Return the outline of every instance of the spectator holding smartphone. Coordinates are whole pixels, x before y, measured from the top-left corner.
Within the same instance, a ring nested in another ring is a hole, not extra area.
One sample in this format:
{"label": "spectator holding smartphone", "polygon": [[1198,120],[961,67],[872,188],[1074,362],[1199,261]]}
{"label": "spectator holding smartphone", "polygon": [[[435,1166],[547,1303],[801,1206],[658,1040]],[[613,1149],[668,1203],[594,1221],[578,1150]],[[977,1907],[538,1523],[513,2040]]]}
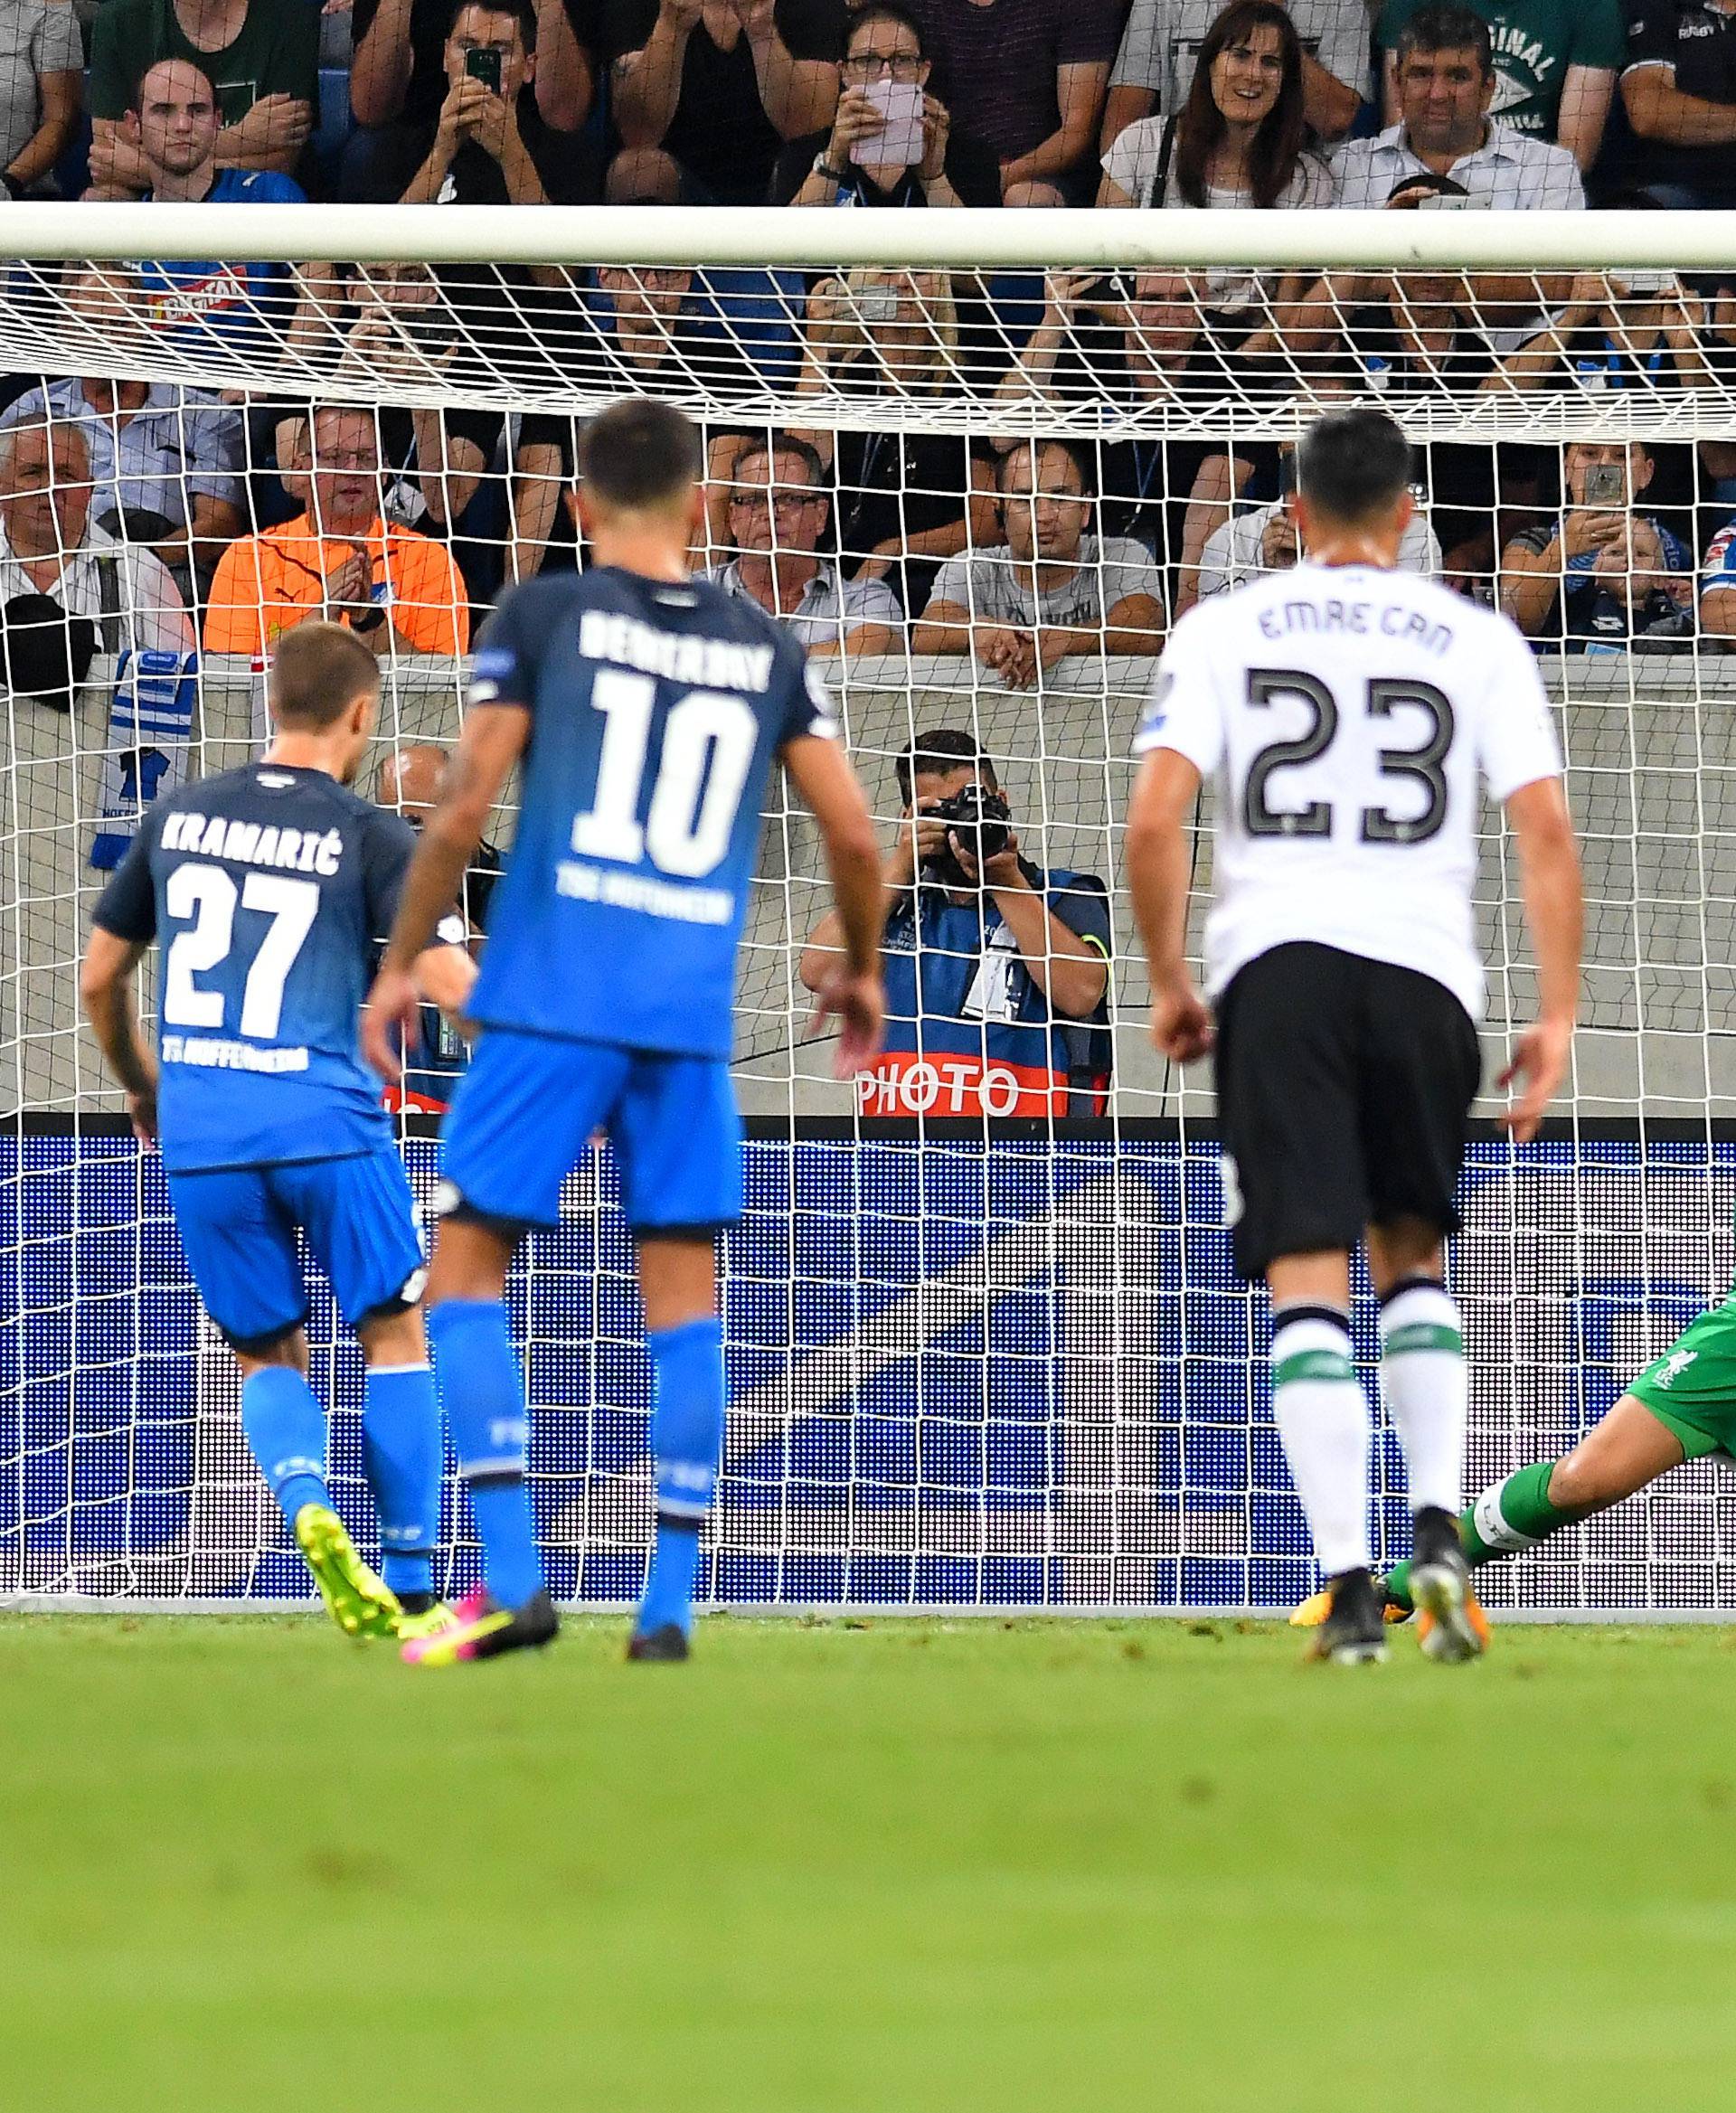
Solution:
{"label": "spectator holding smartphone", "polygon": [[1703,307],[1698,296],[1684,289],[1673,272],[1638,270],[1584,271],[1574,278],[1567,304],[1552,314],[1548,324],[1502,364],[1509,384],[1521,389],[1565,388],[1599,392],[1628,389],[1711,386],[1713,377],[1703,347]]}
{"label": "spectator holding smartphone", "polygon": [[570,138],[552,133],[538,111],[532,90],[537,70],[537,17],[528,0],[460,0],[453,10],[445,51],[447,92],[432,124],[405,131],[377,174],[375,197],[409,203],[508,203],[523,205],[584,202],[585,188]]}
{"label": "spectator holding smartphone", "polygon": [[[1582,210],[1586,201],[1579,169],[1568,149],[1490,120],[1498,85],[1488,24],[1458,0],[1430,0],[1398,31],[1395,57],[1399,121],[1373,137],[1348,140],[1332,156],[1340,207],[1354,210],[1385,207],[1409,179],[1426,175],[1448,178],[1472,208],[1504,211]],[[1565,298],[1571,282],[1564,273],[1516,271],[1480,273],[1466,281],[1476,319],[1499,354],[1513,351],[1536,330],[1540,312]],[[1367,300],[1370,274],[1332,273],[1319,279],[1305,297],[1293,324],[1292,348],[1300,349],[1314,332],[1335,330],[1334,315]]]}
{"label": "spectator holding smartphone", "polygon": [[[444,50],[451,24],[451,0],[354,0],[350,95],[362,158],[379,149],[382,129],[401,123],[420,130],[438,118],[448,89]],[[539,114],[552,131],[572,133],[583,126],[596,99],[592,59],[575,30],[574,13],[589,0],[535,0],[535,47],[540,57],[533,86]]]}
{"label": "spectator holding smartphone", "polygon": [[842,90],[829,134],[817,132],[788,144],[779,156],[771,184],[772,203],[799,205],[938,206],[1000,204],[999,166],[990,147],[954,130],[947,107],[929,89],[931,68],[916,16],[898,0],[870,0],[852,15],[841,72]]}
{"label": "spectator holding smartphone", "polygon": [[[1199,599],[1205,599],[1269,573],[1292,569],[1302,560],[1302,538],[1295,510],[1294,453],[1288,456],[1279,499],[1227,520],[1206,542],[1202,561]],[[1443,567],[1440,546],[1422,509],[1417,508],[1405,530],[1397,554],[1396,570],[1438,578]]]}
{"label": "spectator holding smartphone", "polygon": [[1637,640],[1683,641],[1693,636],[1694,603],[1692,557],[1685,545],[1655,516],[1638,511],[1654,473],[1653,455],[1643,444],[1571,441],[1562,459],[1568,502],[1556,521],[1521,530],[1501,553],[1500,606],[1529,639],[1569,652],[1625,651]]}

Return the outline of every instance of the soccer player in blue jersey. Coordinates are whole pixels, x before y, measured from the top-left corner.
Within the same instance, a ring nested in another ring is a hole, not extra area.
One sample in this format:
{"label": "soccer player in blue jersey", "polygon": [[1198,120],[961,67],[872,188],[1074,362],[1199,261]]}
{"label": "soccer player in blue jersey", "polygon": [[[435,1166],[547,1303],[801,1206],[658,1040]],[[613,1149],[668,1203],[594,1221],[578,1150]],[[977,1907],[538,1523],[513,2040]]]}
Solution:
{"label": "soccer player in blue jersey", "polygon": [[741,1209],[741,1129],[730,1079],[735,964],[770,770],[780,760],[819,821],[841,913],[841,949],[816,1010],[840,1021],[837,1070],[848,1077],[875,1052],[883,1013],[877,953],[883,898],[873,819],[802,651],[765,612],[689,575],[688,549],[703,521],[698,435],[673,408],[639,399],[616,405],[587,427],[580,449],[579,511],[594,558],[583,575],[536,580],[508,596],[480,639],[469,707],[441,805],[425,825],[363,1024],[368,1051],[386,1076],[398,1069],[392,1034],[414,1034],[418,1001],[411,967],[458,886],[511,771],[523,759],[517,836],[491,901],[480,978],[467,1009],[482,1034],[445,1127],[445,1178],[429,1282],[429,1330],[439,1391],[484,1551],[485,1585],[459,1605],[458,1627],[404,1646],[408,1661],[439,1666],[545,1643],[556,1633],[525,1491],[526,1397],[510,1337],[504,1290],[513,1253],[526,1227],[558,1223],[561,1182],[603,1125],[619,1159],[655,1380],[656,1547],[627,1655],[657,1661],[687,1657],[700,1530],[712,1499],[726,1406],[713,1243]]}
{"label": "soccer player in blue jersey", "polygon": [[[439,1532],[442,1442],[420,1304],[425,1272],[410,1192],[378,1092],[358,1049],[357,1007],[416,841],[410,825],[347,789],[372,737],[380,685],[375,656],[345,628],[316,620],[290,631],[276,651],[270,691],[278,733],[262,760],[183,788],[151,807],[97,905],[80,983],[84,1005],[144,1142],[159,1141],[181,1241],[205,1305],[240,1361],[246,1438],[335,1619],[351,1636],[402,1635],[451,1618],[434,1600],[431,1560]],[[365,1471],[375,1498],[384,1553],[382,1579],[364,1565],[330,1502],[325,1414],[307,1381],[307,1296],[296,1245],[300,1231],[326,1271],[367,1361],[363,1420]],[[448,1008],[459,1005],[475,974],[458,919],[449,916],[415,967],[420,988]],[[162,943],[157,1058],[144,1042],[131,987],[135,968],[154,940]]]}

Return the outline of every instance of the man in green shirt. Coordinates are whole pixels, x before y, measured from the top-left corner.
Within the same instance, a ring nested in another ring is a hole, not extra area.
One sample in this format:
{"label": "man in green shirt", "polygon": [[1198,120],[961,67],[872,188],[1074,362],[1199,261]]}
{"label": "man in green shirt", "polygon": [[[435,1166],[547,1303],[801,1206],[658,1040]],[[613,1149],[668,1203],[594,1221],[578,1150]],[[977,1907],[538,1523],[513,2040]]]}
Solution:
{"label": "man in green shirt", "polygon": [[[1571,150],[1582,174],[1590,169],[1599,152],[1618,71],[1626,61],[1627,29],[1622,0],[1464,0],[1489,25],[1496,75],[1495,96],[1489,111],[1491,121],[1545,138]],[[1394,56],[1400,33],[1407,23],[1437,5],[1437,0],[1385,0],[1376,21],[1375,40],[1382,51],[1386,122],[1398,119]]]}
{"label": "man in green shirt", "polygon": [[151,182],[138,150],[123,137],[121,124],[146,71],[165,60],[190,60],[213,82],[222,121],[216,149],[217,165],[293,175],[314,127],[320,14],[316,5],[277,0],[102,0],[90,41],[90,104],[93,121],[90,194],[108,198],[138,195]]}

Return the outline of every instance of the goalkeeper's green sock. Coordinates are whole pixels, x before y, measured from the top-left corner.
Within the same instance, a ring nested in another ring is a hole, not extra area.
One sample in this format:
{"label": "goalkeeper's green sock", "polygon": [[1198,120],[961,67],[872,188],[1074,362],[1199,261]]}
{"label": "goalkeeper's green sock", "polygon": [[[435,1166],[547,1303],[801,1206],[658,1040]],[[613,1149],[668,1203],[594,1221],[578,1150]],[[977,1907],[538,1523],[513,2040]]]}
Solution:
{"label": "goalkeeper's green sock", "polygon": [[[1581,1510],[1564,1509],[1550,1502],[1548,1492],[1556,1462],[1545,1460],[1525,1467],[1486,1490],[1461,1513],[1459,1522],[1463,1549],[1473,1569],[1495,1558],[1523,1552],[1565,1526],[1577,1523],[1587,1514]],[[1407,1561],[1396,1564],[1385,1579],[1385,1591],[1393,1602],[1410,1609],[1411,1604],[1408,1589],[1410,1563]]]}

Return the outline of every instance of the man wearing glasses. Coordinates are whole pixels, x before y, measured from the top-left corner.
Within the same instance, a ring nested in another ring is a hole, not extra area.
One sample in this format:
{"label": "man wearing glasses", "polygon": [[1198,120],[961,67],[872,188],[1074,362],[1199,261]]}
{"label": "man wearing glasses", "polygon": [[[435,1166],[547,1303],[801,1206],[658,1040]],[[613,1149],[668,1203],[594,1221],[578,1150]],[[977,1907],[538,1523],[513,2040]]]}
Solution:
{"label": "man wearing glasses", "polygon": [[740,554],[728,564],[712,569],[705,576],[729,594],[757,602],[787,627],[812,657],[884,654],[902,640],[904,616],[896,597],[882,580],[843,580],[835,560],[818,554],[831,511],[820,458],[808,443],[788,435],[750,444],[738,458],[729,506],[730,538]]}
{"label": "man wearing glasses", "polygon": [[282,633],[312,616],[344,623],[377,655],[429,654],[456,657],[468,648],[468,598],[452,557],[435,539],[384,521],[381,513],[381,462],[374,413],[370,410],[327,405],[315,412],[312,428],[311,504],[308,512],[281,526],[232,543],[219,562],[210,595],[203,641],[206,653],[264,654]]}
{"label": "man wearing glasses", "polygon": [[988,146],[953,129],[946,105],[929,89],[930,68],[917,20],[896,0],[872,0],[853,16],[841,71],[842,91],[830,133],[813,133],[788,144],[779,157],[771,184],[772,201],[803,206],[994,206],[1001,203],[999,168]]}

